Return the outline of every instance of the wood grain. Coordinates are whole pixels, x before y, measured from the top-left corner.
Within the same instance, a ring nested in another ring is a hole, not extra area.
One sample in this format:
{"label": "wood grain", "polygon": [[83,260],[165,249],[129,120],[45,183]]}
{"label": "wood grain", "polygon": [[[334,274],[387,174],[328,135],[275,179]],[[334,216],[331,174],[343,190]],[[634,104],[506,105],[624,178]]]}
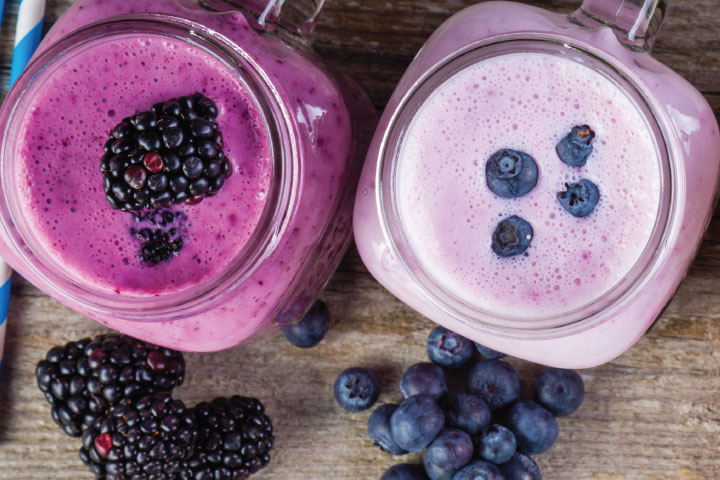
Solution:
{"label": "wood grain", "polygon": [[[677,294],[653,329],[631,351],[606,366],[582,372],[588,391],[586,403],[576,415],[560,420],[561,432],[558,446],[538,459],[547,480],[720,480],[720,217],[716,216],[698,257]],[[345,367],[363,365],[377,369],[383,379],[383,402],[400,400],[396,387],[403,368],[425,359],[424,342],[432,324],[381,288],[368,273],[353,248],[323,294],[334,314],[333,327],[325,342],[311,352],[294,349],[281,337],[211,355],[187,355],[188,378],[176,395],[190,404],[219,395],[235,393],[257,396],[265,401],[276,425],[277,441],[271,466],[254,478],[269,480],[377,479],[396,459],[389,458],[373,447],[365,435],[366,413],[350,415],[336,407],[331,394],[333,378]],[[101,327],[58,304],[19,278],[13,288],[5,367],[0,384],[0,479],[92,479],[77,458],[78,441],[64,437],[51,421],[48,408],[34,384],[33,366],[51,346],[102,331]],[[474,2],[467,0],[330,0],[315,37],[315,48],[333,64],[361,82],[379,109],[383,107],[408,63],[430,33],[449,15]],[[656,46],[655,54],[704,92],[716,113],[720,115],[720,0],[677,0]],[[3,62],[0,66],[0,82],[6,86],[16,5],[8,5],[0,38]],[[558,11],[569,12],[577,3],[564,0],[542,0],[535,4]],[[52,23],[71,2],[67,0],[49,1],[47,20]],[[527,386],[540,367],[515,361]]]}

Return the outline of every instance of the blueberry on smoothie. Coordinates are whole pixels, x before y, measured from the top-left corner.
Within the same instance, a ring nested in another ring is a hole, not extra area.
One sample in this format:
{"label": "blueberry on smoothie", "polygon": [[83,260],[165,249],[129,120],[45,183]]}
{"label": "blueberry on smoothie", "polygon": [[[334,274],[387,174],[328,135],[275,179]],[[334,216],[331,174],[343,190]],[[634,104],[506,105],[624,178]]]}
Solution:
{"label": "blueberry on smoothie", "polygon": [[550,412],[535,402],[529,401],[524,401],[516,404],[512,407],[509,413],[509,427],[515,435],[517,442],[518,451],[529,455],[540,454],[550,449],[557,439],[559,431],[557,422]]}
{"label": "blueberry on smoothie", "polygon": [[496,359],[500,359],[506,357],[506,354],[497,351],[489,348],[478,343],[474,343],[476,349],[479,353],[483,357],[488,360]]}
{"label": "blueberry on smoothie", "polygon": [[399,446],[393,437],[391,432],[390,421],[392,415],[397,409],[399,405],[391,404],[385,404],[378,407],[369,418],[367,427],[368,435],[372,442],[384,452],[393,455],[403,455],[409,453]]}
{"label": "blueberry on smoothie", "polygon": [[562,206],[567,212],[576,217],[586,217],[592,213],[599,202],[600,194],[597,186],[592,182],[586,179],[582,179],[575,183],[565,183],[566,191],[558,192],[557,196],[558,200]]}
{"label": "blueberry on smoothie", "polygon": [[379,396],[380,390],[379,380],[374,372],[365,368],[356,367],[345,370],[337,378],[334,385],[334,396],[339,405],[344,409],[351,412],[358,412],[366,410],[372,407],[376,402]]}
{"label": "blueberry on smoothie", "polygon": [[282,329],[285,336],[290,343],[297,347],[306,349],[315,347],[323,340],[328,331],[330,322],[330,314],[329,309],[325,303],[321,300],[317,300],[301,320],[296,324],[286,326]]}
{"label": "blueberry on smoothie", "polygon": [[419,452],[429,445],[444,426],[444,414],[433,398],[425,395],[417,395],[404,400],[391,416],[391,428],[392,436],[400,447],[410,452]]}
{"label": "blueberry on smoothie", "polygon": [[511,459],[500,467],[501,471],[505,478],[505,480],[542,480],[542,474],[540,469],[532,458],[522,453],[515,453]]}
{"label": "blueberry on smoothie", "polygon": [[438,400],[449,392],[444,372],[441,368],[432,363],[418,363],[408,368],[401,379],[400,388],[402,394],[405,399],[417,395],[426,395]]}
{"label": "blueberry on smoothie", "polygon": [[387,470],[382,476],[380,480],[427,480],[427,477],[422,466],[411,464],[398,464]]}
{"label": "blueberry on smoothie", "polygon": [[555,368],[548,368],[541,373],[536,379],[533,386],[533,390],[536,401],[557,417],[570,415],[579,408],[584,398],[584,384],[582,379],[578,373],[572,370],[568,370]]}
{"label": "blueberry on smoothie", "polygon": [[484,430],[477,440],[477,445],[478,455],[484,460],[499,465],[504,463],[510,460],[516,450],[516,440],[514,434],[508,429],[500,425],[492,425]]}
{"label": "blueberry on smoothie", "polygon": [[495,153],[486,163],[486,178],[488,187],[497,195],[504,198],[520,198],[529,192],[536,186],[538,178],[538,168],[534,159],[526,153],[510,149],[504,149]]}
{"label": "blueberry on smoothie", "polygon": [[492,236],[492,249],[499,257],[511,257],[523,254],[527,250],[531,243],[534,234],[532,226],[525,220],[517,216],[511,216],[499,222]]}
{"label": "blueberry on smoothie", "polygon": [[459,428],[471,435],[478,435],[490,424],[491,418],[491,413],[489,408],[484,400],[478,396],[470,393],[452,393],[442,402],[442,406],[445,413],[446,425],[450,427],[454,427]]}
{"label": "blueberry on smoothie", "polygon": [[431,480],[451,480],[456,472],[471,461],[473,454],[473,443],[469,435],[461,430],[451,428],[443,430],[428,447],[424,455],[423,461],[426,473]]}
{"label": "blueberry on smoothie", "polygon": [[223,140],[216,120],[218,109],[214,102],[200,93],[190,96],[173,99],[155,105],[149,110],[124,119],[110,131],[110,138],[105,144],[100,166],[106,198],[112,208],[132,212],[137,212],[146,209],[155,209],[183,203],[194,204],[209,196],[215,195],[223,185],[225,178],[232,173],[232,169],[222,150]]}
{"label": "blueberry on smoothie", "polygon": [[584,166],[593,150],[593,141],[595,137],[594,131],[587,125],[580,125],[572,128],[571,132],[560,141],[556,147],[556,151],[561,160],[569,166],[578,167]]}
{"label": "blueberry on smoothie", "polygon": [[427,352],[430,359],[436,364],[442,367],[453,369],[458,368],[465,364],[472,357],[472,342],[462,336],[443,327],[436,327],[430,334],[427,340]]}
{"label": "blueberry on smoothie", "polygon": [[456,473],[452,480],[506,480],[500,471],[498,467],[490,463],[482,461],[475,461]]}
{"label": "blueberry on smoothie", "polygon": [[469,373],[467,379],[468,391],[482,398],[492,410],[506,406],[517,400],[520,395],[520,380],[517,372],[513,366],[501,360],[485,360],[475,365]]}

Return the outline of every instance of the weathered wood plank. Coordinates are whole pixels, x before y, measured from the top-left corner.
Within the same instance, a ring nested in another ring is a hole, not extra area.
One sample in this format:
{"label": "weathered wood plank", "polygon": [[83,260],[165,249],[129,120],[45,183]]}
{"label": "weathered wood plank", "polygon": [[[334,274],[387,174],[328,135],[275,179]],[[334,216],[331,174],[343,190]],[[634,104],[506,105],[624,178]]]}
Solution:
{"label": "weathered wood plank", "polygon": [[[538,459],[548,480],[714,480],[720,478],[720,216],[716,216],[695,264],[662,318],[636,347],[610,365],[584,372],[588,393],[587,402],[576,415],[562,420],[559,446]],[[424,341],[432,325],[379,286],[368,273],[353,248],[323,294],[334,314],[333,327],[325,342],[315,350],[299,351],[279,338],[210,355],[188,355],[188,379],[176,395],[190,404],[213,396],[234,393],[254,395],[264,400],[275,422],[278,440],[270,467],[256,478],[272,480],[376,479],[394,461],[373,448],[364,432],[368,414],[349,415],[333,404],[331,385],[339,369],[358,364],[376,368],[381,373],[384,391],[380,401],[399,401],[396,385],[404,367],[425,359]],[[77,457],[78,441],[68,440],[55,427],[33,379],[34,363],[53,345],[103,331],[98,325],[64,308],[19,278],[14,285],[6,354],[7,364],[0,383],[0,479],[91,479]],[[448,15],[474,3],[470,0],[406,0],[391,2],[376,0],[331,0],[315,37],[316,47],[329,61],[359,81],[368,90],[378,108],[383,106],[408,63],[427,37]],[[716,113],[720,114],[720,2],[716,0],[677,0],[654,53],[705,92]],[[0,82],[7,83],[14,5],[8,5],[0,38]],[[536,1],[537,5],[567,13],[577,4],[568,0]],[[71,1],[56,0],[48,2],[48,24],[55,20]],[[514,360],[527,384],[540,367]]]}

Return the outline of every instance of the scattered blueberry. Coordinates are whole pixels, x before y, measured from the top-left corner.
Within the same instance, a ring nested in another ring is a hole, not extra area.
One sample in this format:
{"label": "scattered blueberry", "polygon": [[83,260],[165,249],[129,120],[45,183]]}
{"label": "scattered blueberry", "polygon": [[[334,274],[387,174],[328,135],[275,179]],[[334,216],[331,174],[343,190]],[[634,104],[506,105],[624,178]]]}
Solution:
{"label": "scattered blueberry", "polygon": [[578,409],[584,398],[584,385],[582,379],[578,373],[572,370],[568,370],[553,368],[548,368],[541,373],[534,382],[533,389],[535,398],[537,402],[557,417],[566,416],[571,414]]}
{"label": "scattered blueberry", "polygon": [[401,379],[400,384],[400,390],[404,398],[408,398],[417,395],[426,395],[438,399],[442,397],[448,393],[448,388],[444,372],[441,368],[432,363],[425,362],[413,365],[406,370]]}
{"label": "scattered blueberry", "polygon": [[493,410],[503,407],[510,404],[518,399],[520,394],[520,379],[515,369],[509,364],[500,360],[485,360],[475,365],[468,374],[468,391],[481,397],[488,405]]}
{"label": "scattered blueberry", "polygon": [[452,369],[458,368],[465,364],[472,357],[472,343],[464,337],[443,327],[436,327],[430,334],[427,341],[427,352],[429,357],[435,364]]}
{"label": "scattered blueberry", "polygon": [[560,141],[556,147],[557,154],[563,162],[570,166],[577,167],[581,167],[585,165],[589,156],[593,150],[592,144],[595,137],[595,134],[589,126],[585,125],[573,127],[570,133]]}
{"label": "scattered blueberry", "polygon": [[426,473],[431,480],[451,480],[456,472],[471,461],[473,454],[473,444],[469,435],[461,430],[455,429],[444,429],[429,446],[424,455],[424,465]]}
{"label": "scattered blueberry", "polygon": [[300,348],[312,348],[319,344],[323,339],[328,331],[330,322],[330,313],[326,304],[321,300],[317,300],[312,306],[305,316],[296,324],[283,327],[283,333],[291,344]]}
{"label": "scattered blueberry", "polygon": [[542,476],[541,471],[533,459],[528,456],[521,453],[515,453],[511,459],[500,467],[501,471],[505,477],[505,480],[542,480]]}
{"label": "scattered blueberry", "polygon": [[346,410],[352,412],[358,412],[366,410],[372,407],[378,399],[380,391],[379,381],[375,373],[365,368],[351,368],[341,373],[336,380],[334,386],[334,396],[339,405]]}
{"label": "scattered blueberry", "polygon": [[472,436],[480,434],[490,423],[491,419],[491,413],[489,408],[484,400],[476,395],[468,393],[451,393],[445,400],[442,405],[445,413],[446,422],[447,426],[460,428]]}
{"label": "scattered blueberry", "polygon": [[490,463],[482,461],[475,461],[455,474],[452,480],[506,480],[498,468],[498,467]]}
{"label": "scattered blueberry", "polygon": [[370,417],[368,422],[367,429],[369,437],[373,443],[386,453],[393,455],[403,455],[409,452],[400,447],[394,439],[391,432],[390,420],[392,415],[398,407],[398,405],[392,404],[384,404],[377,408]]}
{"label": "scattered blueberry", "polygon": [[443,412],[432,397],[424,395],[417,395],[404,400],[392,415],[391,420],[391,428],[392,436],[400,447],[410,452],[420,452],[431,442],[444,426],[444,417]]}
{"label": "scattered blueberry", "polygon": [[492,425],[484,430],[478,439],[478,453],[481,458],[489,462],[499,465],[504,463],[510,460],[516,450],[516,440],[514,434],[508,429],[500,425]]}
{"label": "scattered blueberry", "polygon": [[515,435],[517,442],[518,450],[529,455],[540,454],[550,449],[556,440],[558,435],[558,425],[552,414],[547,410],[535,402],[529,401],[516,403],[511,409],[509,415],[509,427]]}
{"label": "scattered blueberry", "polygon": [[499,222],[492,236],[492,249],[499,257],[510,257],[520,255],[526,251],[530,245],[534,234],[532,226],[526,221],[520,217],[514,215]]}
{"label": "scattered blueberry", "polygon": [[495,153],[486,163],[486,177],[488,187],[497,195],[504,198],[516,198],[521,197],[529,192],[536,186],[538,177],[538,168],[534,159],[526,153],[509,149],[504,149]]}
{"label": "scattered blueberry", "polygon": [[576,183],[565,183],[566,191],[558,192],[557,197],[559,202],[565,210],[575,217],[586,217],[592,213],[599,202],[600,194],[596,185],[592,182],[585,179],[581,179]]}
{"label": "scattered blueberry", "polygon": [[383,475],[380,480],[427,480],[427,477],[422,467],[418,465],[408,464],[398,464],[387,470]]}
{"label": "scattered blueberry", "polygon": [[488,360],[499,359],[506,357],[506,354],[499,352],[484,346],[478,343],[474,343],[476,349],[484,358]]}

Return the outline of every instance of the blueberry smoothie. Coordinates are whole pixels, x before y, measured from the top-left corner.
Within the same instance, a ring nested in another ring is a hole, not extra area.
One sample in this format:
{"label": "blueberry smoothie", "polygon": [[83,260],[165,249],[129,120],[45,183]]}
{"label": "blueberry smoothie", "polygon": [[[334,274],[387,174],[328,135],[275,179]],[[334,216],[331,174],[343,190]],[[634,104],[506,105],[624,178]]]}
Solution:
{"label": "blueberry smoothie", "polygon": [[[660,172],[658,155],[647,123],[621,88],[594,70],[562,57],[535,53],[521,53],[496,57],[470,66],[441,84],[417,111],[406,132],[397,157],[397,187],[399,216],[413,252],[431,277],[465,301],[497,315],[521,318],[559,315],[592,303],[624,278],[645,249],[655,224],[660,202]],[[581,161],[562,157],[563,148],[574,127],[586,127],[587,151]],[[506,227],[522,238],[502,252],[495,232]],[[567,191],[585,180],[596,187],[596,198],[591,202],[592,193]],[[494,172],[497,165],[510,171]],[[584,201],[588,211],[578,211]]]}
{"label": "blueberry smoothie", "polygon": [[[15,172],[30,227],[48,253],[67,266],[70,274],[108,292],[145,296],[172,292],[191,287],[217,274],[240,252],[252,234],[263,209],[272,171],[272,160],[265,127],[255,104],[236,75],[220,62],[194,46],[158,36],[137,36],[113,39],[76,54],[60,66],[34,97],[19,133]],[[217,123],[223,139],[209,146],[222,151],[230,169],[223,174],[217,151],[213,156],[187,155],[174,157],[172,152],[186,147],[161,141],[159,148],[138,151],[137,165],[121,165],[119,175],[111,175],[107,164],[115,158],[128,158],[112,144],[124,141],[107,134],[124,119],[151,109],[152,105],[199,93],[212,100],[217,107]],[[185,194],[188,188],[187,164],[200,158],[206,167],[217,169],[208,179],[223,182],[217,193],[194,204],[178,201],[125,213],[113,207],[113,188],[157,198],[164,192]],[[147,189],[152,173],[145,165],[155,150],[162,153],[159,182],[171,183],[164,188]],[[158,239],[156,247],[169,252],[157,259],[142,248],[151,245],[146,236],[168,234],[167,246]],[[145,178],[137,190],[129,187],[122,177],[135,167]],[[112,186],[103,191],[103,176]],[[181,188],[172,189],[172,182],[184,182]],[[103,158],[106,174],[100,175]],[[103,152],[106,142],[111,151]]]}

